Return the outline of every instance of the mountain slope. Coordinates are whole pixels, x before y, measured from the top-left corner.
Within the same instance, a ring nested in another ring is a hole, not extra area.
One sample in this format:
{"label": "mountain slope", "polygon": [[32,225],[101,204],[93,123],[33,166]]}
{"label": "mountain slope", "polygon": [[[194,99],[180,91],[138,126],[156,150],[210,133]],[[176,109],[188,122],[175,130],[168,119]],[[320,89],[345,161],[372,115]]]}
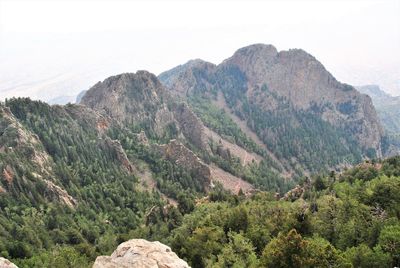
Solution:
{"label": "mountain slope", "polygon": [[[200,96],[217,105],[222,109],[241,118],[281,163],[289,170],[294,170],[299,174],[305,171],[314,171],[346,163],[359,162],[363,156],[372,157],[382,155],[381,141],[382,137],[382,129],[370,98],[357,92],[353,87],[338,82],[315,58],[299,49],[278,52],[272,45],[257,44],[239,49],[234,55],[217,66],[198,60],[193,61],[163,73],[159,77],[170,90],[183,98]],[[229,108],[218,105],[224,102],[217,101],[221,91]]]}
{"label": "mountain slope", "polygon": [[[92,87],[83,97],[81,103],[101,113],[114,119],[120,125],[133,131],[143,130],[152,143],[168,143],[173,155],[183,152],[191,152],[187,155],[196,154],[192,161],[197,161],[195,157],[200,157],[206,164],[208,169],[213,170],[209,165],[213,163],[232,175],[224,177],[233,181],[221,180],[222,172],[214,172],[209,179],[205,180],[200,176],[199,181],[220,182],[227,182],[224,187],[237,193],[240,190],[229,186],[244,179],[256,184],[260,187],[274,188],[278,191],[282,191],[283,181],[274,167],[260,162],[264,159],[269,160],[269,164],[273,162],[265,156],[258,155],[254,150],[255,145],[251,148],[243,144],[236,144],[230,140],[228,136],[222,136],[212,130],[206,125],[203,117],[198,117],[187,104],[174,97],[159,81],[156,76],[145,71],[139,71],[134,74],[123,74],[108,78]],[[192,164],[187,161],[180,161],[177,156],[170,161],[179,161],[180,165],[192,170]],[[270,172],[264,174],[262,179],[260,175],[254,175],[255,170],[259,170],[260,165]],[[184,148],[180,146],[171,146],[170,139],[178,139],[177,143],[181,144]],[[161,150],[160,152],[168,159],[171,154]],[[208,190],[207,182],[203,187]],[[273,181],[276,186],[269,185]],[[251,190],[251,185],[245,188]]]}
{"label": "mountain slope", "polygon": [[393,97],[383,91],[376,85],[365,85],[367,86],[362,86],[356,87],[359,91],[370,96],[377,111],[382,123],[385,128],[385,130],[391,133],[395,133],[400,134],[400,97]]}
{"label": "mountain slope", "polygon": [[[0,255],[16,261],[20,267],[59,267],[54,262],[68,256],[80,256],[78,267],[85,267],[84,263],[100,254],[106,254],[117,245],[117,238],[122,236],[145,221],[146,212],[153,207],[164,207],[165,203],[157,192],[142,191],[138,177],[142,162],[149,163],[151,167],[150,175],[156,179],[160,188],[169,195],[177,199],[181,208],[184,204],[189,207],[195,195],[201,193],[201,188],[194,186],[195,181],[185,169],[162,159],[159,155],[144,147],[137,134],[120,127],[118,122],[87,107],[79,105],[55,106],[27,99],[11,99],[0,106],[0,165],[1,169],[0,192],[0,230],[2,234],[0,238]],[[168,191],[161,187],[161,182],[173,188]],[[42,263],[50,257],[50,264]]]}

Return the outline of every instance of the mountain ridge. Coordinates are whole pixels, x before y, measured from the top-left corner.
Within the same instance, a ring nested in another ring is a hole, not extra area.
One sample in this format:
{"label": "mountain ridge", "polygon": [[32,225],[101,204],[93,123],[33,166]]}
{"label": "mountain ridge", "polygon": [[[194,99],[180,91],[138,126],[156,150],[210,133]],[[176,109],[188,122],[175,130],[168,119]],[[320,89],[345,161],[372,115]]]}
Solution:
{"label": "mountain ridge", "polygon": [[[222,91],[232,113],[239,115],[254,131],[254,114],[262,112],[272,113],[280,111],[290,114],[288,119],[295,125],[301,125],[293,112],[306,113],[328,123],[335,129],[346,132],[358,142],[363,151],[363,155],[370,155],[382,156],[381,143],[383,132],[370,98],[357,92],[354,87],[338,82],[315,57],[300,49],[294,49],[279,52],[273,45],[255,44],[237,50],[233,55],[218,65],[202,62],[202,65],[190,62],[160,74],[159,77],[166,86],[174,93],[184,98],[189,98],[194,95],[201,95],[211,100],[215,98],[218,91]],[[259,138],[269,134],[264,131],[258,131]],[[248,112],[255,106],[259,111]],[[350,142],[344,150],[349,150]],[[204,68],[205,63],[210,67]]]}

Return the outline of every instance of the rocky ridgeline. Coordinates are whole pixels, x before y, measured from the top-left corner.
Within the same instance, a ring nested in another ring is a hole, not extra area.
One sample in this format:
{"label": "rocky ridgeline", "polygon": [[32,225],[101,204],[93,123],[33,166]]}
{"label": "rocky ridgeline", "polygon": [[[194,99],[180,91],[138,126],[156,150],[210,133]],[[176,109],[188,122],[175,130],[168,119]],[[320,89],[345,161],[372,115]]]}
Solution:
{"label": "rocky ridgeline", "polygon": [[[310,111],[334,126],[349,130],[364,150],[371,148],[375,150],[379,158],[382,154],[381,142],[383,131],[375,110],[369,97],[358,92],[354,87],[338,82],[325,68],[322,64],[311,55],[300,49],[294,49],[279,52],[273,45],[255,44],[237,50],[233,56],[216,65],[199,60],[190,61],[186,64],[174,68],[159,75],[160,80],[175,94],[184,98],[199,92],[209,94],[213,90],[222,90],[226,92],[236,91],[240,94],[244,93],[250,104],[258,107],[262,111],[270,111],[279,113],[279,106],[282,101],[286,102],[297,111]],[[263,135],[269,135],[266,131]]]}
{"label": "rocky ridgeline", "polygon": [[136,73],[127,73],[111,77],[95,85],[82,97],[81,104],[91,108],[105,117],[109,117],[123,125],[131,125],[150,124],[150,128],[154,131],[156,135],[161,136],[172,126],[189,141],[200,149],[209,151],[207,139],[204,133],[204,126],[200,119],[195,115],[187,105],[183,103],[179,103],[171,97],[169,93],[159,81],[156,76],[146,71],[139,71]]}
{"label": "rocky ridgeline", "polygon": [[201,181],[205,189],[209,189],[211,182],[211,175],[210,168],[197,156],[190,150],[180,142],[176,140],[172,140],[167,144],[160,145],[156,145],[153,147],[157,150],[167,159],[174,162],[180,166],[182,166],[193,174],[196,174],[197,178]]}
{"label": "rocky ridgeline", "polygon": [[128,268],[132,267],[139,268],[189,268],[189,265],[183,260],[178,257],[171,249],[171,248],[159,242],[151,242],[141,239],[133,239],[119,245],[115,251],[109,256],[98,256],[92,268]]}
{"label": "rocky ridgeline", "polygon": [[137,125],[143,123],[150,123],[152,128],[158,135],[162,135],[169,125],[175,123],[173,112],[167,106],[167,96],[162,84],[158,81],[157,77],[150,73],[145,71],[138,71],[136,74],[132,73],[126,73],[119,75],[110,77],[103,81],[98,83],[88,90],[81,100],[81,104],[91,108],[100,113],[111,118],[120,123],[126,125]]}
{"label": "rocky ridgeline", "polygon": [[181,103],[174,106],[174,113],[175,117],[179,124],[181,130],[184,136],[194,145],[198,148],[206,151],[211,152],[210,148],[208,144],[208,138],[206,134],[204,124],[197,116],[188,106],[186,103]]}

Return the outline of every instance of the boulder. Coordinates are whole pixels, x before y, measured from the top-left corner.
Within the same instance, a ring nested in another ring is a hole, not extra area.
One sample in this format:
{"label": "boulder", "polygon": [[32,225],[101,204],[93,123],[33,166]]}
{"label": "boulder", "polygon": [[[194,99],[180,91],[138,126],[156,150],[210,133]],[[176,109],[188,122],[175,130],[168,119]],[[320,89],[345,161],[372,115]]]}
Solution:
{"label": "boulder", "polygon": [[18,268],[17,266],[7,259],[6,259],[2,257],[0,257],[0,268]]}
{"label": "boulder", "polygon": [[142,239],[132,239],[119,245],[115,251],[113,252],[111,256],[98,256],[92,268],[126,268],[130,267],[143,268],[189,268],[190,266],[183,260],[178,257],[171,249],[171,248],[157,241],[156,242],[152,242]]}

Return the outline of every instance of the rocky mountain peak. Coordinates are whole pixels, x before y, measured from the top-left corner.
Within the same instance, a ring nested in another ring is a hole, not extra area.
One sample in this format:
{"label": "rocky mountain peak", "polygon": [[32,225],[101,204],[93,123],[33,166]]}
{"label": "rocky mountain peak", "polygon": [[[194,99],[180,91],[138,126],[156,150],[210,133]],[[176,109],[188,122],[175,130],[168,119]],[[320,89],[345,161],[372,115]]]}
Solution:
{"label": "rocky mountain peak", "polygon": [[[170,88],[172,92],[183,97],[200,93],[212,94],[216,90],[222,92],[233,113],[244,116],[248,110],[257,107],[257,112],[252,115],[248,113],[245,119],[250,126],[254,125],[254,118],[261,111],[274,114],[290,114],[294,126],[299,127],[299,120],[294,118],[300,113],[306,113],[311,116],[321,119],[340,132],[349,132],[364,150],[375,151],[377,156],[381,156],[381,143],[383,132],[370,98],[359,93],[354,87],[337,81],[315,57],[301,49],[292,49],[285,51],[278,51],[273,45],[255,44],[237,50],[233,55],[212,69],[199,69],[188,64],[183,72],[181,67],[163,73],[161,81]],[[258,134],[261,138],[271,135],[269,131],[259,130]],[[176,75],[178,69],[180,74]],[[343,150],[348,150],[348,146]],[[307,129],[306,125],[302,126]]]}
{"label": "rocky mountain peak", "polygon": [[202,85],[201,90],[210,86],[209,75],[215,71],[217,65],[205,61],[200,59],[194,59],[196,60],[191,60],[184,64],[178,66],[172,69],[167,71],[160,74],[158,78],[162,81],[165,86],[169,88],[175,88],[171,92],[179,96],[186,96],[190,91],[194,90],[198,90],[197,85]]}
{"label": "rocky mountain peak", "polygon": [[142,122],[147,119],[152,115],[158,115],[163,117],[163,121],[170,122],[172,117],[168,113],[164,100],[166,97],[166,92],[162,85],[159,81],[156,76],[146,71],[139,71],[135,73],[126,73],[110,77],[103,81],[98,83],[88,90],[82,98],[81,104],[85,105],[110,117],[118,122],[130,124],[136,124]]}
{"label": "rocky mountain peak", "polygon": [[234,53],[232,57],[225,61],[229,61],[235,59],[254,59],[262,57],[262,58],[266,59],[270,58],[274,58],[278,53],[277,49],[272,45],[268,44],[263,44],[259,43],[261,44],[255,44],[244,47],[239,49]]}
{"label": "rocky mountain peak", "polygon": [[90,107],[95,106],[99,102],[104,101],[104,98],[109,98],[118,99],[123,97],[127,97],[131,99],[138,99],[146,97],[156,98],[158,97],[157,93],[160,93],[162,85],[158,80],[156,76],[146,71],[139,71],[136,73],[125,73],[110,77],[101,82],[99,82],[86,92],[81,101],[85,105]]}

